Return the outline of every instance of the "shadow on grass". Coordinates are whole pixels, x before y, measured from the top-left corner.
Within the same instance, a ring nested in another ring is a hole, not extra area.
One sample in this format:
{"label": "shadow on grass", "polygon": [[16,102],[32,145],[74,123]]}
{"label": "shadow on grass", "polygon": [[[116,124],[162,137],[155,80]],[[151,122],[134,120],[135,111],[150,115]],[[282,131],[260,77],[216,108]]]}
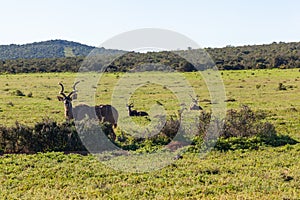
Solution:
{"label": "shadow on grass", "polygon": [[281,146],[290,145],[294,145],[300,142],[294,139],[287,135],[274,135],[271,137],[266,138],[262,137],[256,137],[258,136],[248,138],[242,137],[221,138],[217,141],[215,148],[217,150],[221,151],[225,151],[243,149],[252,149],[256,150],[263,146],[279,147]]}

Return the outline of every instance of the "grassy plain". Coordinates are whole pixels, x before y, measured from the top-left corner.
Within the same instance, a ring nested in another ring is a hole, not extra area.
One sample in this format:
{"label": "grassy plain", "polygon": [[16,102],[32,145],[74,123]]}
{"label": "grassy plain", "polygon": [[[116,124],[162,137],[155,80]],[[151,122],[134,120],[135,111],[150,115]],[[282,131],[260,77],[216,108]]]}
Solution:
{"label": "grassy plain", "polygon": [[64,155],[60,153],[49,153],[33,155],[3,155],[0,160],[0,193],[1,199],[298,199],[300,186],[299,159],[300,145],[275,148],[267,148],[256,151],[212,152],[203,159],[196,154],[186,154],[183,158],[160,170],[141,174],[116,171],[97,161],[94,156]]}
{"label": "grassy plain", "polygon": [[[280,147],[265,147],[258,150],[221,152],[212,151],[206,157],[201,158],[196,154],[186,153],[183,158],[160,170],[141,174],[116,171],[99,162],[92,156],[66,155],[59,153],[51,153],[32,155],[5,155],[0,158],[0,199],[137,199],[281,199],[298,199],[300,195],[300,176],[299,171],[300,157],[300,144]],[[238,108],[243,104],[249,105],[253,110],[263,110],[269,112],[267,120],[274,124],[278,133],[288,135],[300,142],[300,103],[299,99],[300,89],[300,73],[299,69],[283,70],[221,71],[227,98],[227,108]],[[44,74],[32,74],[0,75],[0,125],[12,125],[17,121],[30,125],[46,117],[63,122],[64,120],[62,103],[57,101],[56,97],[60,89],[58,82],[62,81],[69,92],[77,74],[69,73],[46,73]],[[139,88],[133,93],[131,99],[135,104],[135,108],[139,110],[149,110],[148,105],[158,101],[164,105],[169,114],[177,113],[178,103],[173,95],[164,85],[150,84]],[[122,76],[122,74],[106,74],[97,85],[92,86],[96,89],[96,103],[110,103],[109,98],[113,92],[114,86]],[[206,111],[212,106],[207,101],[209,94],[204,82],[199,73],[184,73],[185,78],[190,81],[199,97],[200,103]],[[282,83],[286,90],[279,90],[279,83]],[[21,91],[26,96],[18,96],[17,90]]]}
{"label": "grassy plain", "polygon": [[[232,101],[227,102],[227,108],[238,108],[243,104],[248,105],[255,110],[259,109],[269,111],[271,114],[269,120],[277,126],[278,130],[298,137],[299,129],[299,117],[300,103],[299,99],[300,89],[300,73],[298,69],[282,70],[274,69],[272,70],[256,70],[234,71],[222,71],[222,77],[224,82],[227,99]],[[63,108],[63,104],[56,99],[60,89],[58,82],[64,82],[66,92],[70,92],[75,79],[77,75],[74,73],[43,73],[35,74],[0,75],[0,124],[7,125],[13,125],[16,121],[31,125],[43,118],[50,118],[59,121],[64,121]],[[178,110],[178,103],[175,96],[165,85],[149,84],[132,91],[130,101],[135,103],[135,109],[148,111],[153,104],[158,101],[163,104],[169,114],[176,114]],[[96,88],[96,103],[111,103],[110,98],[119,80],[123,78],[121,73],[103,75],[100,81],[91,86]],[[200,104],[205,110],[209,110],[211,105],[205,100],[210,99],[210,97],[204,81],[199,73],[186,73],[183,74],[194,88],[197,95],[199,95]],[[279,82],[286,86],[286,90],[278,90]],[[16,96],[16,90],[20,90],[25,96]],[[140,78],[143,79],[143,74],[139,74]],[[31,92],[32,97],[28,97]]]}

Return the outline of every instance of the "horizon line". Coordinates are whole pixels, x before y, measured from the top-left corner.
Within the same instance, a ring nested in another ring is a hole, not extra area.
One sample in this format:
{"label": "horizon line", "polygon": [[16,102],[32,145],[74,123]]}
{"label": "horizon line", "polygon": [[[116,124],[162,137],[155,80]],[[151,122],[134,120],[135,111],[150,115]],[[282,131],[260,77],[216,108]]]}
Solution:
{"label": "horizon line", "polygon": [[[272,41],[274,42],[264,43],[260,43],[246,44],[242,44],[236,45],[228,44],[224,46],[214,46],[216,47],[209,46],[205,47],[201,47],[202,49],[206,49],[213,48],[211,49],[225,48],[232,47],[236,48],[238,47],[255,46],[270,45],[276,43],[274,44],[289,43],[296,43],[300,42],[300,41]],[[36,43],[41,43],[51,41],[64,41],[76,43],[83,45],[84,45],[95,48],[101,48],[101,46],[97,46],[83,43],[84,42],[80,42],[66,39],[49,39],[47,40],[37,41],[33,42],[21,43],[0,44],[0,46],[9,46],[13,45],[22,46],[28,45]],[[179,49],[182,50],[184,49]],[[187,47],[188,49],[188,46]]]}

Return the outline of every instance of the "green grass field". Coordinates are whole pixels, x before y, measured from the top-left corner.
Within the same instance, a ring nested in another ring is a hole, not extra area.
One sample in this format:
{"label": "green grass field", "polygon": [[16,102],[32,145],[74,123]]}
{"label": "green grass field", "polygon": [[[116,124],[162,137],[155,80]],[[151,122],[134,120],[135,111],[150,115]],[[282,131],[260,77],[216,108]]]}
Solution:
{"label": "green grass field", "polygon": [[50,153],[34,155],[6,155],[1,158],[0,177],[1,181],[0,190],[2,199],[299,199],[299,158],[300,145],[275,148],[268,148],[257,151],[239,151],[223,153],[219,152],[212,152],[202,160],[195,154],[185,155],[183,159],[176,161],[171,165],[160,170],[142,174],[114,171],[96,160],[94,156],[65,155],[58,153]]}
{"label": "green grass field", "polygon": [[[183,158],[160,170],[147,173],[128,173],[111,169],[92,156],[66,155],[59,153],[50,153],[31,155],[5,155],[0,157],[0,199],[148,199],[300,199],[300,179],[299,166],[300,144],[278,147],[264,147],[257,150],[243,150],[224,152],[212,151],[203,158],[196,154],[188,153],[184,154]],[[227,97],[227,108],[238,108],[245,103],[254,110],[263,110],[268,112],[268,121],[274,124],[278,133],[288,135],[294,139],[300,141],[300,103],[299,99],[300,89],[300,69],[281,70],[221,71]],[[63,105],[56,98],[60,89],[58,82],[62,81],[69,92],[76,77],[76,73],[47,73],[39,74],[0,75],[0,124],[8,126],[13,124],[17,121],[31,126],[43,118],[50,118],[60,122],[64,122]],[[134,102],[136,109],[149,111],[152,105],[158,101],[163,104],[168,114],[176,114],[179,107],[174,94],[168,90],[167,84],[162,81],[161,84],[147,84],[132,92],[130,101]],[[116,73],[103,76],[101,81],[92,86],[96,91],[96,103],[110,103],[110,96],[114,93],[115,86],[124,74]],[[206,111],[212,107],[207,101],[210,97],[204,81],[198,73],[181,73],[194,88],[202,106]],[[137,76],[142,79],[145,74],[133,74],[129,76]],[[281,90],[278,89],[281,82]]]}

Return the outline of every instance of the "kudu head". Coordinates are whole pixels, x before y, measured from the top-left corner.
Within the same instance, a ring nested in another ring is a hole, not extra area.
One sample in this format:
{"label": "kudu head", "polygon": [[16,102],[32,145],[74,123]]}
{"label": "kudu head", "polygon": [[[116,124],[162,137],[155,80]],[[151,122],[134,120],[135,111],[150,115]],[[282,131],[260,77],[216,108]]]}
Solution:
{"label": "kudu head", "polygon": [[199,99],[197,94],[196,99],[195,97],[194,99],[192,95],[189,95],[192,99],[192,102],[190,106],[190,110],[203,110],[201,106],[199,104]]}
{"label": "kudu head", "polygon": [[72,106],[72,100],[76,99],[77,97],[77,93],[76,86],[79,82],[78,80],[73,86],[73,91],[71,92],[67,95],[64,93],[64,87],[62,83],[59,83],[59,84],[61,87],[61,91],[58,93],[62,96],[57,96],[58,100],[63,102],[64,104],[65,113],[65,117],[69,120],[73,119]]}
{"label": "kudu head", "polygon": [[129,110],[130,109],[134,107],[133,103],[129,103],[131,104],[126,104],[126,106]]}
{"label": "kudu head", "polygon": [[198,104],[199,102],[198,96],[199,98],[198,94],[195,99],[191,94],[188,95],[191,97],[192,101],[194,104]]}
{"label": "kudu head", "polygon": [[133,103],[129,103],[131,104],[126,104],[126,108],[127,106],[129,116],[137,116],[137,111],[136,110],[132,110],[133,106],[134,107]]}

